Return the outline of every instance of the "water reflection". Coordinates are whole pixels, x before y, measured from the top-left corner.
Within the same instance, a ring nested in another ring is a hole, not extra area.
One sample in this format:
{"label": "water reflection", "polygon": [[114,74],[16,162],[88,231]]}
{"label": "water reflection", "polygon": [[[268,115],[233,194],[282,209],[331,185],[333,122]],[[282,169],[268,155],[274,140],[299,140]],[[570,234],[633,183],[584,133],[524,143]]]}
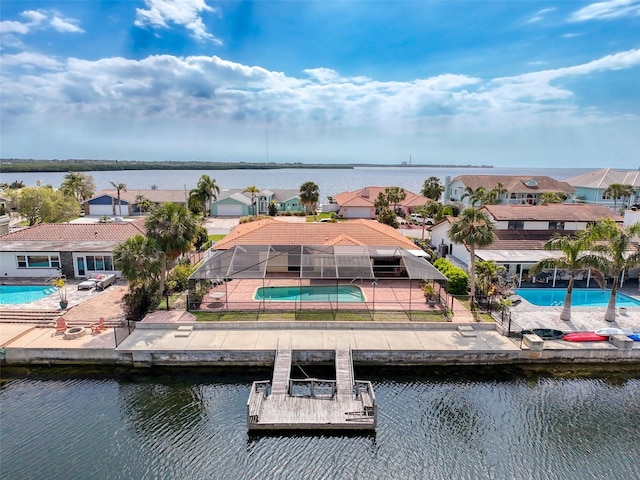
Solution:
{"label": "water reflection", "polygon": [[164,479],[271,478],[300,479],[360,478],[507,479],[521,478],[547,480],[640,478],[637,446],[640,442],[640,379],[630,378],[612,383],[597,379],[520,376],[506,371],[491,379],[487,371],[433,371],[429,375],[415,371],[358,372],[358,376],[373,379],[379,408],[379,421],[376,433],[302,432],[287,434],[248,434],[246,427],[246,402],[252,380],[269,377],[268,372],[234,371],[167,372],[104,380],[81,378],[19,378],[5,383],[0,391],[1,479],[29,478],[53,480],[73,478]]}

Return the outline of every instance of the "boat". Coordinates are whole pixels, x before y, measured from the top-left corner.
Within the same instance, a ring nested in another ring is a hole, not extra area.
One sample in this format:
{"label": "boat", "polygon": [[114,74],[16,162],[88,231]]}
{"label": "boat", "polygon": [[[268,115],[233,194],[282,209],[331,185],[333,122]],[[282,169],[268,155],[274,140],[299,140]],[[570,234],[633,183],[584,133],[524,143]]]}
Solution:
{"label": "boat", "polygon": [[594,332],[590,331],[584,331],[582,332],[572,332],[564,335],[563,340],[571,342],[580,342],[601,341],[605,341],[609,339],[609,335],[600,335]]}
{"label": "boat", "polygon": [[528,330],[522,330],[521,335],[530,334],[535,334],[543,340],[549,340],[562,339],[565,332],[558,330],[554,329],[540,328],[536,328]]}
{"label": "boat", "polygon": [[602,328],[595,331],[596,334],[601,335],[609,336],[614,335],[629,335],[633,334],[633,331],[629,329],[624,329],[612,327],[608,327],[606,328]]}
{"label": "boat", "polygon": [[627,336],[634,341],[640,341],[640,333],[633,333],[629,335],[627,335]]}

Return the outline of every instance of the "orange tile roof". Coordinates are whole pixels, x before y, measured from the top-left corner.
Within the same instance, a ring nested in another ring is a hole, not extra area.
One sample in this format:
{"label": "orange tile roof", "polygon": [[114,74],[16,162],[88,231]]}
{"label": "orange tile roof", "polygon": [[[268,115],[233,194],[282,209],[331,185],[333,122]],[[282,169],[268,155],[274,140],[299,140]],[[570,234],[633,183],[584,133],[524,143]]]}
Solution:
{"label": "orange tile roof", "polygon": [[[387,187],[369,186],[354,191],[338,193],[334,198],[337,204],[341,207],[354,207],[373,206],[379,194],[384,192]],[[412,192],[405,189],[406,198],[397,205],[401,206],[410,207],[423,205],[429,201],[426,197]]]}
{"label": "orange tile roof", "polygon": [[60,224],[41,224],[12,232],[0,237],[0,242],[50,242],[54,241],[71,242],[96,241],[113,241],[120,242],[139,234],[145,235],[145,230],[138,225],[138,223],[125,222],[121,223],[99,224],[72,224],[68,223]]}
{"label": "orange tile roof", "polygon": [[224,238],[215,244],[213,248],[219,250],[229,249],[236,245],[341,245],[396,246],[409,249],[416,249],[415,244],[391,227],[372,220],[361,219],[334,223],[328,222],[324,223],[316,222],[298,223],[294,224],[273,219],[264,219],[239,225]]}

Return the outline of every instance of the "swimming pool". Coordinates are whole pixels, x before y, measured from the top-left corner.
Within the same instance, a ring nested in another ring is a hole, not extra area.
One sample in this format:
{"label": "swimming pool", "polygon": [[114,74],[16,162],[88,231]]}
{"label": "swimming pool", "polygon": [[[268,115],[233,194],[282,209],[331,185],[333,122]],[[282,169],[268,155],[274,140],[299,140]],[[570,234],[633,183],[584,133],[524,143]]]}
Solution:
{"label": "swimming pool", "polygon": [[365,297],[360,287],[352,285],[342,285],[340,286],[283,286],[263,287],[257,288],[254,298],[255,300],[280,301],[323,302],[365,302]]}
{"label": "swimming pool", "polygon": [[55,287],[50,286],[6,285],[0,285],[0,304],[21,304],[28,303],[39,300],[57,291]]}
{"label": "swimming pool", "polygon": [[[517,294],[527,301],[535,305],[544,306],[563,305],[566,294],[566,289],[538,288],[523,288],[515,290]],[[611,294],[611,290],[591,289],[574,289],[572,292],[572,306],[577,306],[606,307]],[[640,302],[629,296],[621,293],[617,293],[616,298],[616,307],[640,307]]]}

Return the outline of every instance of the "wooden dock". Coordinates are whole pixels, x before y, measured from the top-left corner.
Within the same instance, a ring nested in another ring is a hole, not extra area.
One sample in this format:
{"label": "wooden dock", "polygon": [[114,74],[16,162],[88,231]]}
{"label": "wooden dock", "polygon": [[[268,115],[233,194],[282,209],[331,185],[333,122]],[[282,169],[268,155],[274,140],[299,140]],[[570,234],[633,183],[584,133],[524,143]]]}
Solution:
{"label": "wooden dock", "polygon": [[311,378],[301,379],[291,379],[292,348],[280,348],[276,351],[272,381],[254,381],[247,403],[247,425],[249,430],[374,430],[376,426],[376,411],[375,396],[370,382],[354,380],[352,356],[349,347],[335,348],[335,364],[336,376],[335,380],[327,380]]}

